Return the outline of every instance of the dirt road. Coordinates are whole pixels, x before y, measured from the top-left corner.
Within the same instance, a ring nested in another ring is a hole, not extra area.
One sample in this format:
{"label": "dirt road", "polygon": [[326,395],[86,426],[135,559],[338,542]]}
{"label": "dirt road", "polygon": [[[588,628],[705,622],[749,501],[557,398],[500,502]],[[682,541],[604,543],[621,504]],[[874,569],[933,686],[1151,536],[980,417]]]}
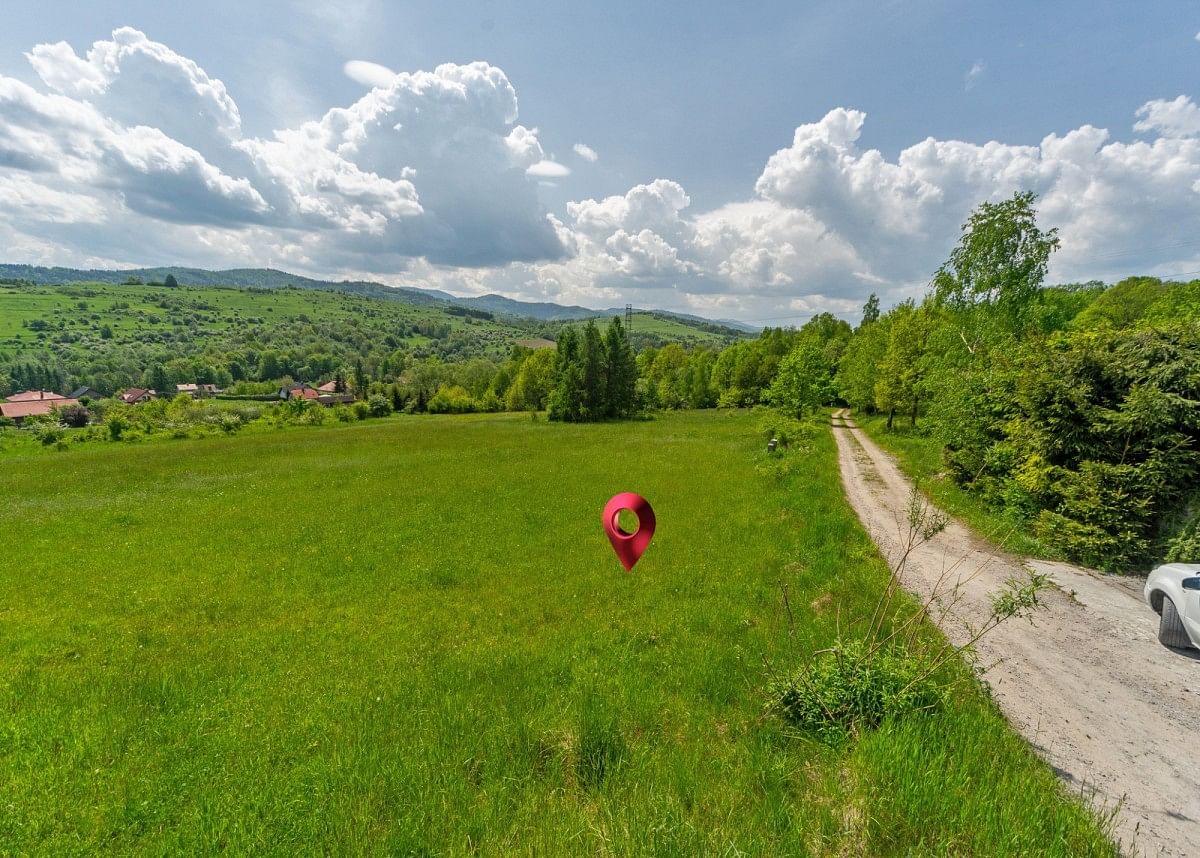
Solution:
{"label": "dirt road", "polygon": [[[1200,856],[1200,659],[1163,648],[1156,639],[1157,617],[1141,600],[1140,582],[1116,580],[1064,563],[1028,561],[1029,566],[1050,575],[1055,584],[1033,626],[1023,619],[1010,620],[978,646],[984,677],[1008,720],[1058,773],[1072,791],[1093,796],[1094,803],[1110,808],[1120,803],[1116,831],[1123,850],[1149,856]],[[962,582],[961,599],[939,624],[953,641],[964,641],[964,622],[979,622],[989,613],[989,595],[1021,570],[1021,561],[999,553],[954,521],[943,532],[911,555],[901,581],[913,592],[926,593],[949,568],[948,583]],[[859,430],[845,412],[837,412],[833,421],[844,488],[853,507],[889,561],[898,557],[911,486],[890,457]]]}

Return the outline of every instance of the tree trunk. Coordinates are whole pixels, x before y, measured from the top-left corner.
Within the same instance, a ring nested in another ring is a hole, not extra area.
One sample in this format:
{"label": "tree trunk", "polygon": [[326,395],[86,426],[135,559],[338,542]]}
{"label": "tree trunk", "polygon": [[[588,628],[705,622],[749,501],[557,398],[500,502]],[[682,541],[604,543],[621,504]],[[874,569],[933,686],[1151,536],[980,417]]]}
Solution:
{"label": "tree trunk", "polygon": [[912,406],[911,417],[910,419],[912,427],[915,427],[917,423],[918,411],[918,399],[914,398],[914,401]]}
{"label": "tree trunk", "polygon": [[892,431],[895,414],[895,408],[889,409],[887,422],[886,426],[887,430]]}

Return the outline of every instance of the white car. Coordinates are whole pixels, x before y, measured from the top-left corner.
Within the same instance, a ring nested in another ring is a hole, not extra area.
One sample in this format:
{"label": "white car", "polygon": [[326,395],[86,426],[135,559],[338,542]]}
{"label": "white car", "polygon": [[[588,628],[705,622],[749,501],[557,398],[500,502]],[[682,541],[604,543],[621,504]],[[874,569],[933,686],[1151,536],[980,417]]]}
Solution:
{"label": "white car", "polygon": [[1148,577],[1144,590],[1146,601],[1160,616],[1160,622],[1158,636],[1161,643],[1174,648],[1200,647],[1200,564],[1169,563],[1155,568]]}

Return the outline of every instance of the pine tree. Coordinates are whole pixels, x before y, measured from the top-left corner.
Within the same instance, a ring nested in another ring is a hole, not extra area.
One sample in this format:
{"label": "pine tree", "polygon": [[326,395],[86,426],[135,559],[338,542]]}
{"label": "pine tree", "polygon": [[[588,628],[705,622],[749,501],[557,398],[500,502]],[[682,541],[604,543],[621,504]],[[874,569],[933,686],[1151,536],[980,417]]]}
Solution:
{"label": "pine tree", "polygon": [[594,320],[589,320],[584,330],[581,346],[581,362],[583,378],[584,404],[583,420],[599,420],[607,416],[606,365],[603,342]]}
{"label": "pine tree", "polygon": [[559,335],[557,346],[557,381],[548,401],[549,419],[567,422],[578,422],[584,418],[584,381],[581,360],[579,336],[573,327],[565,327]]}
{"label": "pine tree", "polygon": [[635,388],[637,377],[637,368],[634,356],[626,338],[620,318],[614,317],[605,336],[606,414],[610,417],[624,417],[633,413],[635,404]]}

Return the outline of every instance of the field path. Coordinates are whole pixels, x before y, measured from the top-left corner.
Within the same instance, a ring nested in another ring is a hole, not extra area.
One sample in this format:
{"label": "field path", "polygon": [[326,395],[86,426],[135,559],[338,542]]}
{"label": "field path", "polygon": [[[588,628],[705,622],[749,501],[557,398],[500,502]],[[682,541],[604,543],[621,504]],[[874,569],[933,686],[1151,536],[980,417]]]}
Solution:
{"label": "field path", "polygon": [[[1162,647],[1156,638],[1158,616],[1141,601],[1140,582],[1111,578],[1068,564],[1029,560],[1028,566],[1050,575],[1055,585],[1034,623],[1014,618],[981,642],[978,651],[985,678],[1005,716],[1074,791],[1109,809],[1120,803],[1116,832],[1124,850],[1150,856],[1200,856],[1200,660]],[[912,553],[901,579],[906,589],[925,595],[944,574],[940,592],[960,581],[961,597],[937,622],[954,642],[964,641],[965,623],[979,623],[989,612],[989,595],[1021,570],[1021,562],[998,551],[952,520],[944,532]],[[906,513],[912,485],[889,457],[841,410],[832,419],[843,483],[848,499],[882,552],[894,565],[907,524]]]}

